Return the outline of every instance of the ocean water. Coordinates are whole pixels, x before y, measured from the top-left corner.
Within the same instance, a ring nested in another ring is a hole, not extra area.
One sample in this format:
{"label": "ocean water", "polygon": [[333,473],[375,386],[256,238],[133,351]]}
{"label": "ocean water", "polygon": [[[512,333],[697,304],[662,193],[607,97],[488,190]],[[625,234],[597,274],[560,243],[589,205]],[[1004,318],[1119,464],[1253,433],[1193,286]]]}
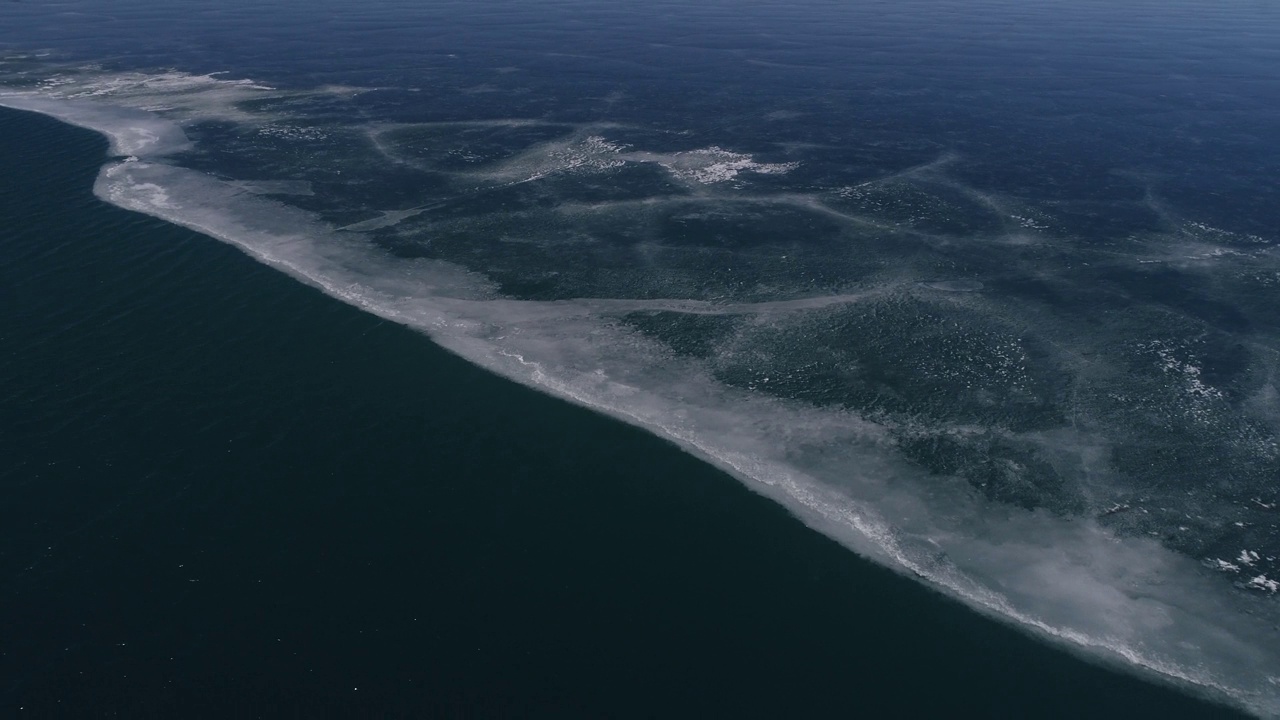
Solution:
{"label": "ocean water", "polygon": [[20,708],[158,712],[198,699],[249,713],[335,705],[364,712],[713,709],[836,712],[865,707],[1050,715],[1245,712],[1280,715],[1277,315],[1280,288],[1275,181],[1280,11],[1267,4],[859,3],[644,5],[609,2],[260,6],[193,3],[10,3],[0,10],[0,96],[10,151],[6,259],[8,524],[8,694]]}

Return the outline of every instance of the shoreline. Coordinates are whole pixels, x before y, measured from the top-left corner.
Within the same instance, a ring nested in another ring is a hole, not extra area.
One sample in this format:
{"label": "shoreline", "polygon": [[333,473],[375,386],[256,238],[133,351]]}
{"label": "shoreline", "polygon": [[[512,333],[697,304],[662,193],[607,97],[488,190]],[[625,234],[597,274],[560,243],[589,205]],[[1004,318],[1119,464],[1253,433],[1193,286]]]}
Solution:
{"label": "shoreline", "polygon": [[[840,538],[841,530],[847,535],[848,523],[836,523],[832,517],[824,517],[808,505],[808,514],[796,508],[798,503],[794,500],[797,489],[779,490],[762,484],[760,480],[744,469],[735,466],[731,459],[716,456],[712,450],[696,445],[693,440],[676,435],[668,428],[651,426],[643,417],[635,415],[629,416],[618,410],[592,403],[580,397],[573,396],[569,389],[561,388],[561,392],[553,392],[556,388],[543,385],[533,388],[558,401],[567,400],[598,414],[604,414],[633,426],[638,426],[645,432],[676,445],[678,451],[690,455],[722,472],[728,471],[750,490],[779,504],[784,512],[825,537],[831,538],[843,545],[849,545],[849,537]],[[947,603],[959,600],[967,612],[977,611],[980,616],[1000,622],[1030,636],[1036,636],[1035,641],[1058,650],[1067,649],[1069,653],[1077,655],[1114,671],[1130,672],[1149,680],[1154,675],[1183,690],[1187,690],[1188,686],[1168,677],[1170,673],[1152,668],[1136,668],[1132,658],[1127,658],[1129,663],[1109,654],[1116,648],[1109,648],[1107,653],[1081,646],[1077,641],[1054,635],[1053,629],[1048,626],[1037,628],[1027,620],[989,606],[985,606],[975,597],[964,598],[959,588],[953,587],[946,593],[947,588],[930,584],[926,588],[948,595]],[[305,282],[348,305],[393,321],[409,325],[414,332],[425,332],[411,323],[374,310],[376,305],[362,305],[331,291],[320,279],[312,278]],[[248,246],[219,235],[214,231],[196,224],[177,222],[171,218],[147,212],[150,217],[179,226],[184,226],[206,236],[234,245],[248,254],[255,255]],[[446,342],[440,343],[438,338],[432,338],[442,347],[456,354],[463,359],[498,375],[504,380],[520,383],[520,379],[502,371],[500,367],[477,361]],[[912,572],[937,584],[938,579],[921,570],[913,570],[911,563],[898,558],[899,568],[888,562],[882,562],[881,566],[907,576]],[[73,123],[43,111],[19,108],[54,118],[62,122],[107,135],[103,130]],[[1203,694],[1216,695],[1192,678],[1187,677],[1182,679],[1204,689]],[[303,271],[287,272],[293,280],[305,279],[297,276]],[[138,207],[131,207],[116,203],[118,207],[139,211]],[[792,497],[792,502],[781,502],[782,497]],[[103,166],[102,172],[107,172],[107,166]],[[858,554],[869,554],[864,550]]]}

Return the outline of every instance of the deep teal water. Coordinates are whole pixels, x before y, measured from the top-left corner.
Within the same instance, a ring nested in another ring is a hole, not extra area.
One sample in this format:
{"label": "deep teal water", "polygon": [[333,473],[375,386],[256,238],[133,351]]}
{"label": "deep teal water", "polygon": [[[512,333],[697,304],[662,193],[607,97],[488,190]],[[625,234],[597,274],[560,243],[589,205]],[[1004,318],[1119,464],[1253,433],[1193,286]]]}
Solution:
{"label": "deep teal water", "polygon": [[[0,436],[0,587],[6,588],[0,678],[19,706],[174,716],[193,706],[279,714],[351,703],[365,711],[615,714],[726,706],[740,714],[835,714],[834,707],[933,714],[971,704],[992,715],[1194,713],[1206,708],[1111,673],[1125,667],[1214,693],[1259,716],[1280,716],[1280,190],[1280,5],[1252,0],[902,0],[655,0],[332,0],[267,4],[230,0],[30,0],[0,4],[0,105],[37,111],[114,138],[108,151],[93,136],[6,110],[2,275],[4,362]],[[1088,669],[1026,637],[1070,648],[1114,669]],[[476,368],[599,411],[596,415],[506,384]],[[1012,634],[973,613],[986,610],[1031,635]]]}
{"label": "deep teal water", "polygon": [[43,117],[6,110],[0,113],[0,681],[0,715],[15,717],[116,717],[733,716],[1226,717],[1232,713],[1115,670],[1083,662],[856,557],[733,480],[651,435],[490,375],[435,347],[427,338],[326,297],[207,237],[105,204],[90,192],[106,148],[101,137]]}

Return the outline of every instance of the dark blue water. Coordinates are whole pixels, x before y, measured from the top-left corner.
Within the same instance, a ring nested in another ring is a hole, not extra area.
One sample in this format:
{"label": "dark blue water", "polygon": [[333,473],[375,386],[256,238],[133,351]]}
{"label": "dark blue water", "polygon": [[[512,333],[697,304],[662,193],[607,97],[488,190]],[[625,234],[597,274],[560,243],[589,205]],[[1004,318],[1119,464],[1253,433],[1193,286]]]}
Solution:
{"label": "dark blue water", "polygon": [[1190,694],[1275,715],[1280,443],[1276,147],[1280,19],[1269,5],[950,4],[631,6],[621,3],[297,6],[12,3],[0,10],[0,103],[53,116],[109,139],[8,110],[7,276],[7,442],[12,592],[12,695],[19,706],[167,713],[227,693],[245,698],[238,712],[310,714],[328,704],[372,713],[705,710],[829,712],[898,702],[919,713],[960,705],[1015,715],[1200,711]]}
{"label": "dark blue water", "polygon": [[661,440],[494,377],[436,348],[422,336],[335,302],[197,234],[102,204],[89,191],[104,145],[96,136],[39,117],[4,111],[4,217],[22,218],[5,239],[4,476],[3,713],[22,717],[651,715],[657,713],[946,714],[961,706],[984,715],[1049,717],[1228,714],[1169,690],[1084,662],[967,610],[904,578],[870,565],[788,517],[783,510]]}

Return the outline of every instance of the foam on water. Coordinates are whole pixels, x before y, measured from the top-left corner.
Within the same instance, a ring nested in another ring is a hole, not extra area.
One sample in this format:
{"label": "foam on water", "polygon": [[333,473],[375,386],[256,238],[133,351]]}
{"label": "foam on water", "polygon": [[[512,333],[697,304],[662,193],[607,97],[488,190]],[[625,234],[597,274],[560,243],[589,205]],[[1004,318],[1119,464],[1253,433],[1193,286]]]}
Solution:
{"label": "foam on water", "polygon": [[[474,178],[497,183],[528,183],[561,174],[601,174],[633,164],[652,164],[661,168],[677,181],[695,186],[725,183],[738,179],[741,174],[774,175],[785,174],[799,166],[798,162],[760,163],[749,154],[730,151],[716,146],[661,152],[639,148],[609,138],[610,131],[625,131],[635,129],[614,123],[595,123],[576,128],[524,120],[494,121],[456,122],[372,128],[369,133],[379,151],[394,161],[414,165],[423,169],[433,169],[413,160],[408,153],[393,150],[386,141],[388,134],[409,129],[455,135],[491,128],[541,127],[548,129],[563,127],[565,131],[562,137],[537,145],[502,161],[470,173]],[[423,143],[438,142],[442,138],[426,134],[418,140]],[[486,166],[484,156],[472,155],[463,158]]]}
{"label": "foam on water", "polygon": [[[238,109],[244,101],[288,95],[249,80],[225,80],[212,75],[197,75],[176,71],[155,74],[141,73],[106,73],[92,66],[62,68],[62,72],[45,73],[35,77],[9,77],[9,88],[0,90],[0,105],[45,113],[70,124],[97,130],[107,135],[114,155],[163,156],[189,149],[190,143],[182,128],[173,121],[218,120],[233,122],[261,122],[264,118]],[[157,116],[157,112],[166,113],[166,120]]]}
{"label": "foam on water", "polygon": [[[103,200],[203,232],[359,308],[425,332],[441,345],[494,372],[649,429],[729,472],[818,530],[876,561],[910,574],[979,609],[1102,660],[1144,669],[1267,716],[1280,715],[1280,643],[1276,633],[1275,574],[1257,549],[1200,558],[1153,533],[1188,508],[1106,464],[1122,444],[1148,442],[1154,429],[1196,427],[1243,463],[1276,451],[1265,399],[1253,418],[1239,419],[1205,348],[1187,341],[1190,331],[1109,346],[1128,321],[1056,318],[1032,307],[1008,307],[990,296],[1004,277],[976,276],[957,262],[875,268],[843,287],[815,293],[758,284],[730,296],[717,289],[667,296],[651,293],[521,300],[487,274],[425,254],[406,259],[379,246],[378,235],[414,226],[440,229],[433,205],[379,210],[374,218],[336,226],[308,211],[265,197],[308,189],[308,185],[223,180],[166,159],[191,147],[183,126],[212,117],[244,123],[275,137],[293,121],[278,114],[253,115],[236,104],[273,92],[257,84],[167,73],[151,76],[83,72],[79,79],[0,92],[0,104],[41,112],[107,135],[118,158],[104,166],[94,190]],[[544,217],[621,217],[713,226],[739,214],[784,209],[832,223],[833,238],[863,232],[859,253],[948,248],[958,241],[945,209],[968,204],[992,219],[989,230],[965,236],[970,252],[1004,253],[1009,231],[1041,233],[1049,217],[937,179],[952,157],[853,189],[830,188],[754,200],[727,186],[741,174],[795,171],[794,163],[758,163],[748,155],[716,147],[650,151],[608,139],[600,126],[584,126],[452,174],[430,167],[464,187],[530,188],[566,175],[598,175],[636,166],[655,167],[689,188],[690,196],[563,203]],[[923,408],[814,398],[784,389],[830,358],[833,368],[854,368],[868,356],[842,356],[851,349],[884,351],[926,388],[948,387]],[[956,457],[987,447],[977,466],[961,459],[942,475],[987,472],[992,484],[1025,480],[1031,463],[1071,488],[1061,507],[994,501],[984,482],[939,479],[910,454],[925,446],[955,448]],[[710,360],[638,327],[637,322],[690,321],[727,323]],[[1046,396],[1069,398],[1052,420],[991,422],[1007,406],[1035,410]],[[1007,263],[1033,275],[1044,258],[1068,251],[1035,244]],[[1037,364],[1068,369],[1082,380],[1070,389],[1048,388]],[[880,315],[923,346],[893,345],[865,318]],[[788,350],[792,338],[814,337],[836,329],[845,341]],[[768,246],[763,263],[792,263],[792,250]],[[1238,383],[1264,398],[1268,384],[1249,375]],[[1256,273],[1263,257],[1221,258]],[[1077,265],[1042,280],[1060,288]],[[523,210],[514,224],[527,234],[535,213]],[[546,245],[564,226],[555,225],[529,244]],[[1160,327],[1192,327],[1194,317],[1179,315]],[[636,254],[669,252],[653,242],[636,244]],[[1101,340],[1089,333],[1098,321],[1117,333]],[[582,246],[600,246],[587,227]],[[1273,498],[1254,496],[1255,505],[1270,508]],[[1220,580],[1223,574],[1238,578],[1237,590]],[[1113,431],[1128,424],[1132,438]]]}
{"label": "foam on water", "polygon": [[86,101],[74,101],[55,99],[24,93],[0,93],[0,105],[47,114],[69,124],[101,132],[109,139],[111,152],[116,155],[128,156],[172,154],[190,148],[190,142],[181,128],[146,111],[120,108],[104,108],[100,105]]}
{"label": "foam on water", "polygon": [[742,173],[746,172],[767,175],[784,174],[798,167],[799,163],[794,162],[778,163],[758,163],[748,154],[734,152],[715,146],[704,148],[665,154],[645,153],[635,153],[625,157],[634,161],[657,163],[677,178],[683,181],[704,184],[722,183],[736,179]]}

